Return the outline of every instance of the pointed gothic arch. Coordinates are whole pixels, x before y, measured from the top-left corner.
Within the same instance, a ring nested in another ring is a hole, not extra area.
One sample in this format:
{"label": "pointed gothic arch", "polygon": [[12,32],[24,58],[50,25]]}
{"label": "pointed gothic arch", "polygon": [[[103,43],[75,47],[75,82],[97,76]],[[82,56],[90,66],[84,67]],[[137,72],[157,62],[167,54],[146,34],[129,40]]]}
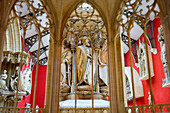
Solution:
{"label": "pointed gothic arch", "polygon": [[[102,18],[96,9],[92,7],[89,3],[84,2],[80,2],[67,19],[67,21],[63,30],[62,41],[63,46],[64,44],[63,50],[62,50],[64,55],[63,56],[68,59],[66,59],[67,67],[70,59],[72,61],[72,65],[70,66],[71,70],[72,73],[67,75],[69,79],[70,77],[71,82],[69,83],[66,82],[66,75],[62,77],[65,80],[61,80],[61,85],[64,84],[70,84],[71,92],[75,91],[75,110],[76,108],[76,100],[81,97],[77,93],[78,90],[81,95],[81,92],[88,91],[91,95],[92,93],[92,110],[94,107],[94,96],[94,90],[98,93],[100,94],[101,92],[99,88],[99,78],[102,79],[104,84],[108,87],[108,83],[109,78],[108,74],[107,57],[107,31],[105,25]],[[66,68],[65,67],[61,67],[63,75],[63,71],[66,71],[62,69],[62,68]],[[103,77],[103,72],[105,72],[105,77]],[[99,67],[99,62],[101,66],[102,65],[103,66]],[[65,92],[62,90],[61,88],[61,92]],[[82,97],[85,99],[88,97]],[[62,66],[66,65],[62,64]],[[66,57],[69,56],[70,54],[70,57]],[[104,58],[99,58],[102,57]],[[105,90],[107,89],[102,89]],[[82,94],[85,95],[87,94]]]}
{"label": "pointed gothic arch", "polygon": [[[36,55],[34,54],[36,58],[37,66],[36,64],[37,71],[38,73],[38,65],[41,63],[45,63],[48,59],[47,53],[47,49],[44,49],[43,44],[50,45],[51,46],[54,42],[53,43],[55,33],[54,18],[50,10],[43,0],[35,0],[37,1],[31,0],[16,0],[9,3],[7,4],[11,6],[12,7],[9,7],[10,11],[11,11],[6,19],[8,21],[6,38],[7,42],[8,40],[12,41],[9,43],[5,43],[4,54],[8,56],[7,60],[8,58],[12,63],[12,68],[9,65],[8,70],[9,71],[10,71],[8,79],[11,79],[6,81],[8,82],[12,81],[11,75],[14,71],[13,68],[17,67],[16,68],[16,70],[21,70],[23,66],[23,65],[28,63],[28,56],[29,58],[28,52],[24,47],[30,48],[29,47],[33,46],[33,44],[37,43],[36,47],[34,48]],[[18,83],[15,89],[13,86],[8,83],[9,92],[16,90],[16,98],[20,98],[21,94],[17,93],[22,90],[24,91],[27,90],[20,86],[21,83],[20,78],[24,78],[25,79],[22,74],[22,72],[15,76],[19,78],[16,82]],[[37,72],[35,79],[35,83],[34,92],[33,96],[34,96],[32,108],[31,109],[27,109],[28,111],[32,109],[34,110],[31,112],[35,112],[35,105],[37,84],[37,78],[38,74]],[[21,108],[17,107],[17,100],[10,105],[14,104],[15,109],[13,110],[16,111],[26,111]],[[37,110],[40,111],[44,111],[44,107]],[[25,68],[27,69],[28,68],[29,72],[31,70],[31,66]],[[54,60],[50,57],[54,54],[50,53],[52,54],[49,54],[50,58],[50,60]],[[34,38],[36,39],[31,39],[32,35],[37,35],[32,38],[36,37]],[[46,36],[45,44],[43,41],[45,39],[42,37]],[[52,40],[48,44],[48,39]],[[43,57],[43,53],[45,56],[45,53],[47,57]],[[6,102],[5,105],[8,105],[8,102]],[[46,33],[47,30],[51,32]],[[49,36],[49,33],[53,35]],[[28,86],[30,87],[29,90],[32,86]],[[30,91],[27,92],[30,94]],[[27,47],[27,45],[31,45],[29,46]],[[47,87],[48,89],[51,87]],[[3,57],[6,58],[4,55]],[[51,70],[48,71],[51,72]],[[49,101],[48,98],[47,101]]]}

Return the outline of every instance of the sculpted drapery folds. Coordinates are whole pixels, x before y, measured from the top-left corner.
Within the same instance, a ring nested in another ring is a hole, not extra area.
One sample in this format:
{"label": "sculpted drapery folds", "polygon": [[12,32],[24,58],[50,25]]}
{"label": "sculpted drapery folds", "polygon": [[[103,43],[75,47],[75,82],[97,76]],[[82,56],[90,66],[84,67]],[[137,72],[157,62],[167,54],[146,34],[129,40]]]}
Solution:
{"label": "sculpted drapery folds", "polygon": [[62,60],[61,67],[62,67],[61,70],[61,75],[62,73],[61,80],[62,85],[63,83],[67,84],[68,83],[66,73],[66,64],[67,64],[69,68],[70,66],[72,57],[71,50],[69,48],[65,48],[67,49],[64,49],[62,53],[62,55],[61,59],[62,57],[61,62]]}
{"label": "sculpted drapery folds", "polygon": [[100,79],[102,79],[104,83],[108,86],[108,80],[109,82],[108,73],[108,68],[107,64],[108,60],[107,53],[108,52],[107,49],[107,41],[105,40],[103,44],[103,46],[99,51],[99,75]]}
{"label": "sculpted drapery folds", "polygon": [[[85,37],[85,39],[83,39],[83,41],[82,45],[79,45],[77,49],[77,60],[78,76],[78,84],[82,84],[80,83],[84,82],[88,85],[92,85],[92,61],[93,63],[95,62],[90,59],[92,59],[91,55],[92,57],[92,50],[90,46],[90,41],[89,39]],[[95,72],[94,70],[93,73]]]}

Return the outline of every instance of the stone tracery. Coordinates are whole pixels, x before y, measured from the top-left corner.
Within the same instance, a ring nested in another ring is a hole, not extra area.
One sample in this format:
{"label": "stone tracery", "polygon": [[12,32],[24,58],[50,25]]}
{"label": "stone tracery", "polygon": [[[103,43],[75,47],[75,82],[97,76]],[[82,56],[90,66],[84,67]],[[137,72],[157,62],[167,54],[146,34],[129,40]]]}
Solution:
{"label": "stone tracery", "polygon": [[[71,93],[75,92],[75,84],[77,83],[77,87],[78,95],[84,95],[83,97],[79,96],[81,98],[89,98],[88,94],[92,94],[93,90],[98,93],[105,94],[107,95],[103,97],[107,100],[108,90],[108,80],[107,53],[107,34],[105,26],[103,21],[98,12],[92,6],[87,3],[81,3],[72,13],[68,19],[65,26],[63,33],[63,39],[62,59],[63,63],[61,64],[62,80],[60,88],[61,86],[61,93],[63,92],[64,86],[68,88],[64,88],[69,92],[66,92],[71,94]],[[65,85],[62,84],[64,83]],[[69,88],[70,90],[67,89]],[[102,97],[97,97],[100,98]]]}

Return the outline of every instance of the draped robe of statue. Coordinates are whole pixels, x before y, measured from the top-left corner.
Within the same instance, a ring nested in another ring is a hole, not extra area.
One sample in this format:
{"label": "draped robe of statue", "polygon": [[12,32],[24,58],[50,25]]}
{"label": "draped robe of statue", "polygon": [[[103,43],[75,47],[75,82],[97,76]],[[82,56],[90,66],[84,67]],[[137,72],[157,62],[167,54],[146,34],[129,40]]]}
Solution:
{"label": "draped robe of statue", "polygon": [[[85,85],[90,85],[91,87],[92,83],[92,60],[91,62],[92,56],[92,50],[91,48],[87,46],[88,45],[87,42],[86,43],[87,45],[83,46],[85,45],[82,45],[78,46],[76,54],[77,54],[77,58],[76,56],[77,62],[77,66],[78,70],[77,68],[78,74],[78,81],[77,81],[80,86],[84,81],[87,84]],[[93,76],[94,78],[95,68],[95,63],[93,59]],[[94,84],[94,81],[93,82]]]}
{"label": "draped robe of statue", "polygon": [[108,59],[107,54],[107,41],[105,41],[102,48],[99,50],[99,65],[100,63],[99,68],[99,78],[103,80],[103,81],[108,87],[108,80],[109,82],[108,73],[108,68],[107,61],[108,61],[107,57]]}
{"label": "draped robe of statue", "polygon": [[[68,81],[65,79],[67,78],[66,75],[66,64],[65,63],[69,64],[68,65],[68,67],[71,62],[72,58],[72,54],[70,49],[68,48],[64,49],[64,51],[62,53],[62,58],[61,62],[62,60],[61,67],[61,75],[62,75],[61,79],[61,83],[64,84],[65,83],[66,85]],[[70,77],[69,80],[71,79]]]}

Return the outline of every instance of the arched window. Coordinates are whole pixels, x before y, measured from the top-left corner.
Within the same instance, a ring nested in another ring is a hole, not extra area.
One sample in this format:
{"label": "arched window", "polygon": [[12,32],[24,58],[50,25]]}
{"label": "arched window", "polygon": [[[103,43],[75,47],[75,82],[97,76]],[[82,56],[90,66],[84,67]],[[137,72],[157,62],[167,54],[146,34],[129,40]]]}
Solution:
{"label": "arched window", "polygon": [[[128,99],[126,96],[126,90],[124,90],[125,96],[124,95],[125,104],[125,108],[127,112],[169,112],[167,104],[163,105],[163,100],[160,104],[157,98],[156,89],[157,87],[161,87],[158,89],[163,92],[164,90],[161,86],[165,87],[165,83],[168,83],[169,79],[169,75],[168,68],[165,51],[165,45],[163,37],[161,32],[158,37],[156,33],[158,28],[158,27],[154,25],[159,24],[154,22],[157,21],[157,16],[159,19],[160,11],[156,0],[135,0],[129,1],[125,0],[121,3],[123,7],[124,5],[123,14],[119,15],[117,19],[120,25],[120,32],[122,40],[124,56],[125,62],[124,65],[126,75],[127,68],[130,73],[131,83],[130,83],[132,90],[131,89],[133,99]],[[163,77],[164,74],[166,79],[163,79],[163,84],[158,83]],[[158,69],[155,64],[164,67]],[[162,75],[158,74],[157,70],[159,70]],[[140,89],[145,91],[138,91],[141,86],[143,87]],[[160,49],[158,39],[161,45],[161,51]],[[126,80],[126,76],[124,75],[124,80]],[[141,105],[140,101],[141,102],[146,105]],[[138,84],[134,82],[138,80]],[[150,87],[147,90],[146,87]],[[168,103],[165,100],[164,103]],[[129,85],[128,83],[124,86]],[[162,63],[158,62],[162,61]]]}
{"label": "arched window", "polygon": [[96,9],[93,8],[89,3],[83,2],[78,5],[77,7],[71,14],[67,20],[63,31],[62,52],[61,68],[60,95],[60,104],[61,112],[75,110],[78,112],[86,110],[90,111],[98,108],[98,110],[105,108],[107,108],[103,110],[108,112],[110,104],[108,100],[109,94],[109,80],[108,76],[107,53],[107,31],[103,20]]}
{"label": "arched window", "polygon": [[3,52],[3,56],[1,72],[1,78],[0,87],[2,95],[2,105],[0,111],[5,112],[42,112],[44,109],[45,94],[46,80],[46,73],[48,61],[48,54],[49,56],[48,50],[49,44],[50,46],[49,40],[53,40],[50,34],[52,31],[52,25],[53,21],[45,3],[41,0],[17,0],[11,9],[8,21],[8,26],[7,26],[5,43]]}

